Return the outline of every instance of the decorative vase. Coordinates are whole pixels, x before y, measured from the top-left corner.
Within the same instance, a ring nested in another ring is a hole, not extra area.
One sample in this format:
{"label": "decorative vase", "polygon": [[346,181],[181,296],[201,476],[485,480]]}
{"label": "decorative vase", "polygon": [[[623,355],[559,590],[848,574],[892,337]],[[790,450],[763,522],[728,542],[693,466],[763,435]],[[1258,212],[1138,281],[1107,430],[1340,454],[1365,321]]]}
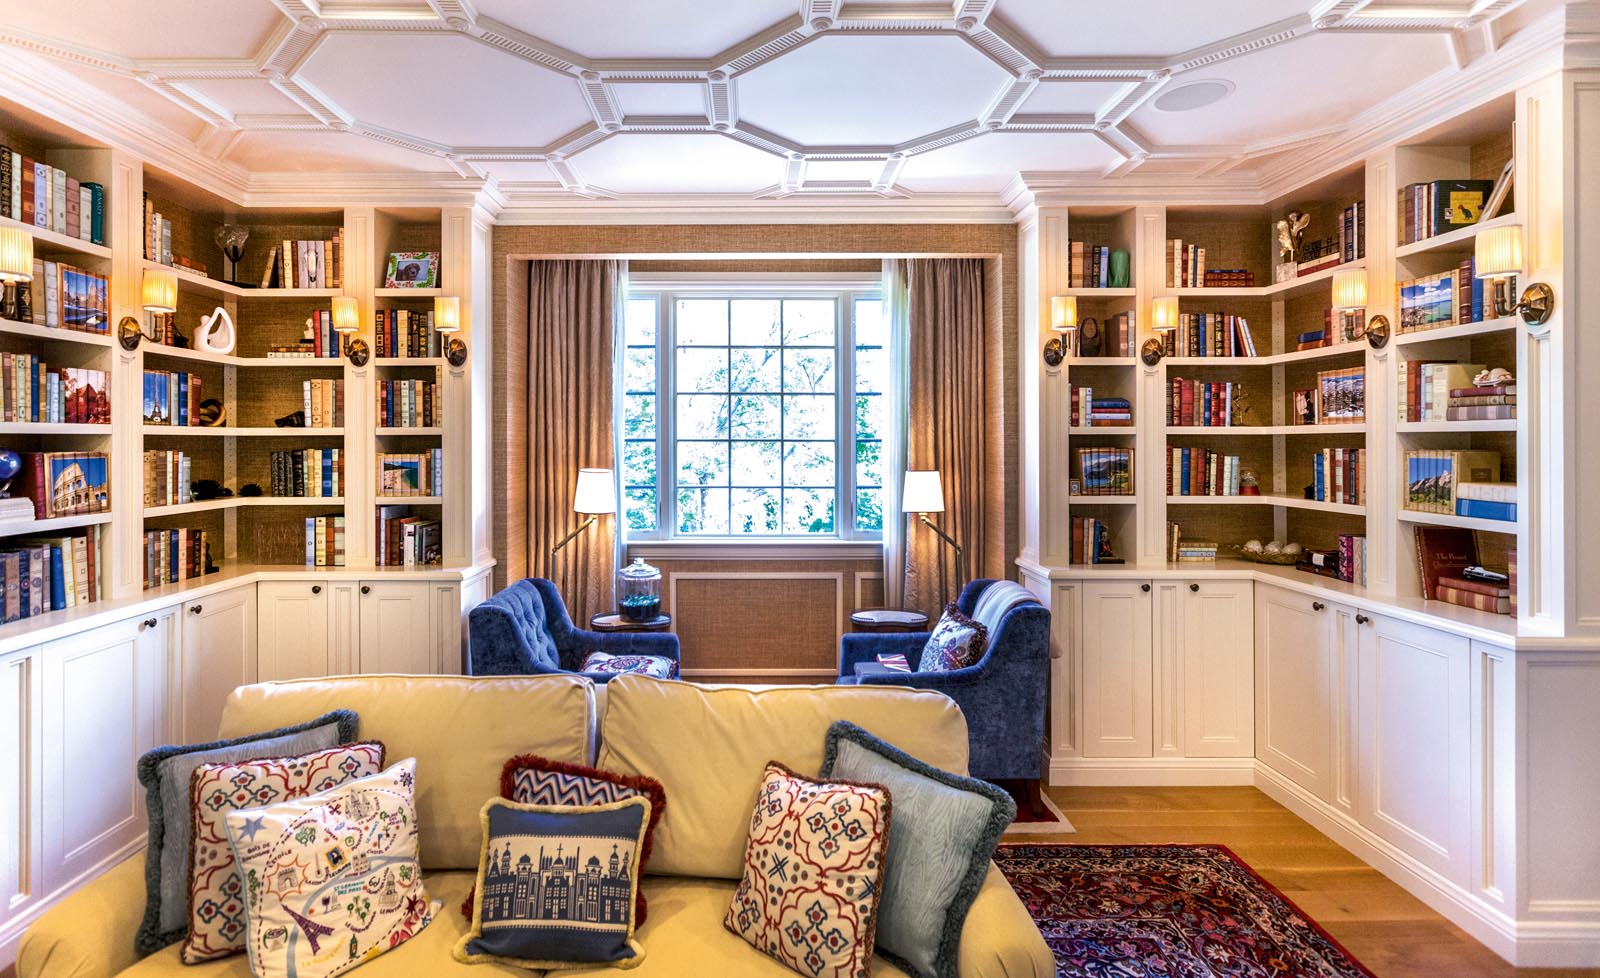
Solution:
{"label": "decorative vase", "polygon": [[241,225],[223,224],[216,228],[213,235],[214,241],[222,252],[226,263],[224,281],[237,286],[237,265],[244,252],[246,242],[249,236],[249,229]]}
{"label": "decorative vase", "polygon": [[1110,288],[1127,288],[1130,284],[1130,257],[1127,251],[1119,249],[1110,252],[1108,282]]}
{"label": "decorative vase", "polygon": [[650,622],[660,615],[662,578],[660,570],[644,562],[642,558],[635,558],[632,563],[618,571],[616,579],[618,614],[623,620],[631,622]]}

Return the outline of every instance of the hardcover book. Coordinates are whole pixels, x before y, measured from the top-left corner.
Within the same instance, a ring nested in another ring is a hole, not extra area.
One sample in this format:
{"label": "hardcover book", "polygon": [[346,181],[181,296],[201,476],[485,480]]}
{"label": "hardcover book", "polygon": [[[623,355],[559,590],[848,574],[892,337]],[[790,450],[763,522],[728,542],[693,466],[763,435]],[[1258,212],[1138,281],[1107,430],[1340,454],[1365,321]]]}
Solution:
{"label": "hardcover book", "polygon": [[1415,530],[1415,544],[1423,598],[1430,600],[1436,598],[1436,589],[1441,576],[1459,577],[1465,568],[1479,563],[1477,547],[1472,531],[1455,527],[1417,526]]}

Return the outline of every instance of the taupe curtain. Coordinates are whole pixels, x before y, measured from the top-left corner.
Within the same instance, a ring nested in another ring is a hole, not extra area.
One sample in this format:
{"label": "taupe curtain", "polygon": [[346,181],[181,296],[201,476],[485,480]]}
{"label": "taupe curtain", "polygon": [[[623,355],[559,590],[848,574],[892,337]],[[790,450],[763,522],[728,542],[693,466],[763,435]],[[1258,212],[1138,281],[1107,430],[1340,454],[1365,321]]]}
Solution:
{"label": "taupe curtain", "polygon": [[590,616],[613,609],[613,580],[616,556],[616,516],[603,516],[552,559],[550,549],[586,518],[573,511],[573,495],[580,467],[615,469],[613,427],[614,353],[618,319],[625,305],[626,262],[611,260],[533,260],[528,269],[529,333],[528,417],[529,473],[527,502],[530,574],[555,581],[578,627],[586,627]]}
{"label": "taupe curtain", "polygon": [[[974,577],[983,552],[986,346],[984,340],[985,299],[983,259],[909,259],[906,272],[909,301],[909,373],[907,469],[937,469],[942,475],[946,511],[932,518],[964,548],[964,577]],[[954,600],[966,582],[958,579],[954,551],[918,520],[906,528],[904,607],[924,611],[935,620],[945,601]]]}

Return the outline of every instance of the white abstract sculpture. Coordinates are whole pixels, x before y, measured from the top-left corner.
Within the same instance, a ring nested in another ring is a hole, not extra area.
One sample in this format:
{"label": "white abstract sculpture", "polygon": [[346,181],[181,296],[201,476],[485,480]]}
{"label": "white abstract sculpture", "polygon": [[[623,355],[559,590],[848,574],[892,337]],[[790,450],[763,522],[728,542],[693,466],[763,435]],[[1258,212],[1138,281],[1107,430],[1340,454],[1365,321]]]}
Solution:
{"label": "white abstract sculpture", "polygon": [[223,307],[217,306],[210,316],[203,317],[194,337],[194,345],[197,350],[226,355],[231,353],[235,347],[237,339],[237,330],[231,317]]}

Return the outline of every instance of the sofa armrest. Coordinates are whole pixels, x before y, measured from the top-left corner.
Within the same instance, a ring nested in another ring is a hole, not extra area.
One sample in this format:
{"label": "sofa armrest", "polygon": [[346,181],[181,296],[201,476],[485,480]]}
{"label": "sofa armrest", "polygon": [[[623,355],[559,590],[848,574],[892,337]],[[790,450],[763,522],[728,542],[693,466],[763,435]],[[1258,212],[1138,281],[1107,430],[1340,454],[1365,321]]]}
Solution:
{"label": "sofa armrest", "polygon": [[876,661],[879,654],[903,654],[914,669],[921,650],[926,644],[930,633],[851,633],[843,635],[840,642],[839,675],[845,677],[854,675],[854,666],[859,663]]}
{"label": "sofa armrest", "polygon": [[961,978],[1053,978],[1058,974],[1055,959],[1025,907],[999,869],[992,864],[964,923],[957,958],[957,975]]}
{"label": "sofa armrest", "polygon": [[16,965],[18,978],[110,978],[135,965],[140,958],[133,944],[147,902],[143,853],[136,854],[73,892],[40,916],[21,937]]}

